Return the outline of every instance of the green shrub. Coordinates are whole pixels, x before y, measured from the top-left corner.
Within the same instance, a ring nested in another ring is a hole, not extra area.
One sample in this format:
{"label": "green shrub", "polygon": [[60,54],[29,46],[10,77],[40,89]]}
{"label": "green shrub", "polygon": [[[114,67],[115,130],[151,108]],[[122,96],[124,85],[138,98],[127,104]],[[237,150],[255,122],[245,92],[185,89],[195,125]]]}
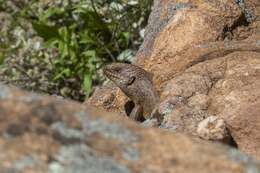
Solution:
{"label": "green shrub", "polygon": [[[42,46],[37,51],[27,50],[27,56],[21,59],[26,59],[27,64],[31,64],[31,60],[37,58],[37,63],[30,67],[18,64],[19,68],[23,68],[22,71],[31,77],[31,83],[35,83],[31,89],[39,89],[42,84],[40,78],[44,77],[49,82],[43,91],[53,94],[57,94],[79,100],[83,100],[85,96],[89,96],[92,90],[93,85],[100,84],[104,79],[100,70],[105,63],[116,61],[131,61],[135,54],[143,39],[140,35],[146,24],[152,2],[149,0],[134,0],[130,1],[120,0],[75,0],[53,1],[45,1],[29,1],[27,3],[16,5],[20,8],[15,12],[11,10],[16,19],[17,25],[25,30],[29,30],[23,25],[24,21],[28,22],[35,32],[28,37],[40,37],[44,40]],[[38,65],[38,72],[44,76],[32,72],[30,74],[30,68],[34,69]],[[18,48],[24,48],[26,43]],[[10,56],[5,62],[10,62]],[[47,72],[44,72],[44,67],[46,67]],[[17,69],[21,74],[21,69]],[[9,72],[9,75],[15,75]],[[3,9],[7,8],[2,5]]]}

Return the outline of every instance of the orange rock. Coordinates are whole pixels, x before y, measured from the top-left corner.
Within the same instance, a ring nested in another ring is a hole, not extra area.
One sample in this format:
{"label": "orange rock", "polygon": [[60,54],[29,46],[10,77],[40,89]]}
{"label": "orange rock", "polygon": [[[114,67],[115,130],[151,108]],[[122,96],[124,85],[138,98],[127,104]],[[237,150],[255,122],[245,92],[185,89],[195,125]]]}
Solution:
{"label": "orange rock", "polygon": [[[244,1],[223,0],[207,1],[193,0],[163,1],[155,0],[154,7],[149,20],[144,41],[136,57],[135,63],[150,72],[154,73],[154,84],[160,93],[161,99],[159,107],[164,116],[164,120],[161,126],[165,128],[194,136],[198,136],[197,131],[198,124],[209,116],[217,116],[225,121],[227,127],[240,150],[256,158],[260,159],[260,131],[259,127],[260,117],[259,109],[260,87],[260,24],[259,20],[260,16],[260,4],[259,0],[250,0],[245,3]],[[122,113],[127,100],[123,94],[118,94],[112,104],[116,106]],[[104,92],[102,91],[102,95],[109,94],[112,90]],[[97,92],[94,96],[99,96],[101,92]]]}

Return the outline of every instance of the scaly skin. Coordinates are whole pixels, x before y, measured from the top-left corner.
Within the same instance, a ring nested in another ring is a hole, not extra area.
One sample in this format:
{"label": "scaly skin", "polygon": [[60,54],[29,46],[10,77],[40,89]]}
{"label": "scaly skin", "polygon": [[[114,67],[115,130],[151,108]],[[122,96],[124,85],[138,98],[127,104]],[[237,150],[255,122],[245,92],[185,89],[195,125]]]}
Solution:
{"label": "scaly skin", "polygon": [[158,111],[153,111],[159,101],[159,97],[157,92],[153,86],[151,74],[139,67],[134,65],[123,63],[114,63],[107,65],[103,68],[104,74],[118,86],[135,104],[135,106],[130,115],[130,118],[136,121],[141,121],[139,120],[146,119],[151,118],[152,114]]}

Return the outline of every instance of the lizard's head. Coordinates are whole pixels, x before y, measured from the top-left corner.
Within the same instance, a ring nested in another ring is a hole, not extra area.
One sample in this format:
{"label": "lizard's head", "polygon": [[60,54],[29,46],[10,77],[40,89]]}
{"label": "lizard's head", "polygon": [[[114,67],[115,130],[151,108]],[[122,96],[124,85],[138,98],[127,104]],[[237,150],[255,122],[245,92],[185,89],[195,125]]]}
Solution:
{"label": "lizard's head", "polygon": [[106,65],[103,69],[105,75],[111,80],[119,87],[123,90],[127,90],[129,88],[133,87],[138,81],[139,80],[148,79],[150,76],[150,74],[141,68],[137,66],[129,64],[123,63],[111,63],[113,64]]}

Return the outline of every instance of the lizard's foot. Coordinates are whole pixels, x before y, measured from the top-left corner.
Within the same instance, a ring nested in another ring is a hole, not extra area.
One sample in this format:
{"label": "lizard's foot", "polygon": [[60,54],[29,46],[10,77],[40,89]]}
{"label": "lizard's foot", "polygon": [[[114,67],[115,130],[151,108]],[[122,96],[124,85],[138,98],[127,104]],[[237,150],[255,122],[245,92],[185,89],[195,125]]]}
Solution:
{"label": "lizard's foot", "polygon": [[142,126],[145,127],[158,127],[160,124],[156,118],[151,118],[153,119],[148,119],[141,123]]}

